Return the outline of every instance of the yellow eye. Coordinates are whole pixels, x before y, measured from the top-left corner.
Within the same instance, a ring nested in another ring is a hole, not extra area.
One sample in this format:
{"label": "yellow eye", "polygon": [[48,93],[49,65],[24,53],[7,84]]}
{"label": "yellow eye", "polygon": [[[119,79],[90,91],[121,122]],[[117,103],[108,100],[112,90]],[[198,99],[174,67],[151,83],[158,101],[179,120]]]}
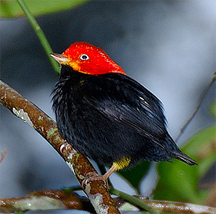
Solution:
{"label": "yellow eye", "polygon": [[78,57],[82,60],[88,60],[89,58],[90,57],[86,54],[82,54]]}

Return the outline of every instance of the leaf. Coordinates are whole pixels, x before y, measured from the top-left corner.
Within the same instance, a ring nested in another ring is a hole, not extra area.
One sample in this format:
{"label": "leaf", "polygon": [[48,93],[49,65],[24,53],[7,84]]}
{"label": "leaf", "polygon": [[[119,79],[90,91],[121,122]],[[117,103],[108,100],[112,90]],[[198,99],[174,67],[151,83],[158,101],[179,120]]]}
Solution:
{"label": "leaf", "polygon": [[189,166],[177,160],[172,161],[175,163],[159,163],[158,166],[159,181],[156,189],[154,195],[154,199],[159,199],[177,201],[196,203],[204,203],[206,195],[209,193],[205,190],[198,189],[198,183],[200,179],[207,171],[211,167],[214,162],[216,158],[216,150],[215,152],[216,144],[216,127],[209,127],[199,132],[192,137],[181,150],[193,158],[198,162],[199,166]]}
{"label": "leaf", "polygon": [[211,105],[210,110],[210,112],[213,117],[216,118],[216,102],[215,102]]}
{"label": "leaf", "polygon": [[180,162],[181,161],[172,161],[175,163],[162,163],[158,164],[158,171],[160,179],[158,185],[154,194],[154,199],[159,199],[176,201],[189,202],[194,202],[199,203],[201,199],[199,195],[196,190],[198,182],[198,173],[197,166],[192,167]]}
{"label": "leaf", "polygon": [[199,165],[199,177],[203,175],[213,163],[216,157],[216,126],[212,126],[205,129],[199,132],[192,137],[185,145],[182,149],[182,151],[186,153],[193,158],[194,158],[198,161]]}
{"label": "leaf", "polygon": [[118,172],[121,175],[127,180],[128,180],[133,187],[138,190],[139,189],[139,185],[144,176],[148,170],[150,166],[150,163],[148,162],[141,162],[143,163],[139,164],[128,170],[122,170]]}
{"label": "leaf", "polygon": [[[88,0],[60,0],[62,1],[56,0],[25,0],[26,5],[27,5],[34,16],[36,16],[53,13],[56,12],[70,9],[83,3],[87,1]],[[0,18],[16,18],[21,16],[25,16],[17,1],[13,0],[0,0]]]}

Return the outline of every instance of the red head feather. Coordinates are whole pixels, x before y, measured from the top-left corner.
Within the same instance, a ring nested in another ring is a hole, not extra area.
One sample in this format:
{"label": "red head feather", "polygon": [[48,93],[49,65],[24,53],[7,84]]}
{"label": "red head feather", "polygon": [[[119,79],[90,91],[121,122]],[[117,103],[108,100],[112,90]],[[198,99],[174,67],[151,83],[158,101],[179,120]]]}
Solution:
{"label": "red head feather", "polygon": [[70,47],[64,51],[62,55],[68,59],[67,63],[64,62],[63,64],[67,64],[71,66],[73,70],[87,74],[93,75],[97,75],[109,73],[118,73],[125,74],[121,67],[114,62],[109,57],[103,50],[88,43],[82,42],[77,42],[73,44]]}

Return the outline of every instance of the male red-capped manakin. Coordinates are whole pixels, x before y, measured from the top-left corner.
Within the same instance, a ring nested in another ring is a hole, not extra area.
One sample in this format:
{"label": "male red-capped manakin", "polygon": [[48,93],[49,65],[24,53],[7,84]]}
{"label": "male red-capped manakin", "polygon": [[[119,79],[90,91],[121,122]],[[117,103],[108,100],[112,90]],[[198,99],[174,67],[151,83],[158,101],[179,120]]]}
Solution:
{"label": "male red-capped manakin", "polygon": [[102,177],[106,180],[112,172],[128,167],[132,166],[144,160],[149,161],[168,161],[173,158],[178,159],[190,165],[198,164],[179,149],[167,131],[166,126],[166,120],[163,111],[161,102],[151,92],[134,80],[126,75],[122,68],[109,58],[109,56],[101,49],[85,42],[77,42],[73,44],[61,54],[50,54],[61,66],[61,70],[60,77],[53,92],[53,107],[56,117],[58,129],[63,138],[69,143],[78,151],[84,155],[100,164],[111,167]]}

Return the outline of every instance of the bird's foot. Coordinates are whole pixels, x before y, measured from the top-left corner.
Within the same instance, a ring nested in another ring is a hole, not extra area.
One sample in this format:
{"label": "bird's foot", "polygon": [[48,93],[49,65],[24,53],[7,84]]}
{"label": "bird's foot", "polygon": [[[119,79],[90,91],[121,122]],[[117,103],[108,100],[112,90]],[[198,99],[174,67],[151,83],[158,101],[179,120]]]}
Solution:
{"label": "bird's foot", "polygon": [[82,182],[82,187],[84,188],[90,183],[95,180],[99,181],[103,181],[103,182],[107,189],[108,185],[108,182],[106,177],[103,176],[105,175],[100,175],[95,172],[89,172],[86,177]]}
{"label": "bird's foot", "polygon": [[86,177],[82,182],[82,187],[85,188],[87,184],[88,184],[94,180],[103,181],[103,183],[106,187],[107,189],[109,185],[108,184],[108,179],[111,174],[115,171],[116,171],[116,164],[113,164],[112,166],[104,175],[100,175],[95,172],[91,172],[87,173]]}

